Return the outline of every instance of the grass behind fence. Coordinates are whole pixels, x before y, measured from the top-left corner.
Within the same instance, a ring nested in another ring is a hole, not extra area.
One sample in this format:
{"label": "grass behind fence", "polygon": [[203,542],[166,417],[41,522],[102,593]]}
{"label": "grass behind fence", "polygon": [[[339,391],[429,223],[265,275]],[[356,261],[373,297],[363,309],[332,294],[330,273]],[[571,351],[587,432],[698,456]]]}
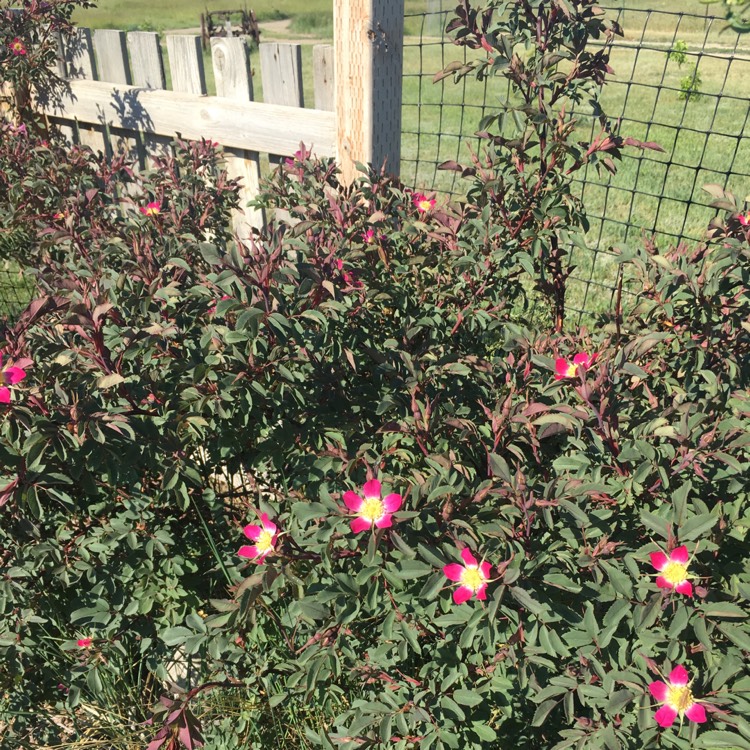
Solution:
{"label": "grass behind fence", "polygon": [[[617,270],[610,248],[625,247],[641,242],[644,234],[655,234],[660,243],[700,239],[714,213],[702,185],[717,182],[743,197],[748,192],[750,131],[746,78],[750,72],[750,39],[727,31],[723,20],[706,18],[703,6],[696,2],[682,5],[678,14],[659,11],[668,4],[643,0],[625,0],[627,10],[622,13],[622,2],[609,10],[624,24],[625,38],[614,47],[611,62],[615,72],[602,96],[604,110],[614,119],[622,118],[621,133],[661,144],[666,153],[629,149],[616,177],[585,170],[576,184],[592,224],[586,238],[589,250],[574,249],[571,261],[576,268],[568,296],[571,308],[596,313],[609,307]],[[485,82],[463,81],[456,86],[449,80],[432,84],[433,75],[450,61],[465,58],[465,51],[452,45],[430,29],[440,25],[422,15],[422,31],[418,38],[406,40],[405,57],[404,124],[402,170],[405,181],[456,194],[466,189],[452,174],[441,173],[436,166],[447,159],[466,161],[466,144],[477,144],[472,135],[484,111],[493,111],[509,94],[504,78]],[[671,49],[686,49],[681,67],[670,55]],[[584,127],[587,112],[579,112]]]}

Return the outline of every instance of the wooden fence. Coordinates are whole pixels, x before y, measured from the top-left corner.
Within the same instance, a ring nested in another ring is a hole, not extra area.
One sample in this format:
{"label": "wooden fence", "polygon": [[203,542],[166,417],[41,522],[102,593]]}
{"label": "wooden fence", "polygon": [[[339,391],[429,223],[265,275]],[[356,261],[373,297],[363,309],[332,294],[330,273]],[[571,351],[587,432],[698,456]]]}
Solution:
{"label": "wooden fence", "polygon": [[[357,161],[385,167],[397,175],[400,161],[402,63],[404,0],[334,0],[334,45],[316,46],[313,53],[314,108],[304,108],[301,47],[295,44],[261,43],[259,52],[263,102],[255,101],[247,46],[243,38],[224,37],[211,40],[211,59],[217,95],[207,96],[200,37],[182,34],[165,36],[171,89],[167,91],[164,59],[158,33],[78,28],[76,37],[62,51],[60,69],[69,82],[69,91],[62,101],[45,103],[39,107],[74,140],[106,152],[127,148],[144,162],[176,136],[188,139],[206,138],[224,146],[229,174],[242,180],[242,206],[257,193],[261,152],[274,156],[290,156],[303,141],[317,155],[337,158],[346,182],[355,178]],[[235,228],[241,236],[243,227],[261,225],[263,216],[248,209],[235,219]]]}

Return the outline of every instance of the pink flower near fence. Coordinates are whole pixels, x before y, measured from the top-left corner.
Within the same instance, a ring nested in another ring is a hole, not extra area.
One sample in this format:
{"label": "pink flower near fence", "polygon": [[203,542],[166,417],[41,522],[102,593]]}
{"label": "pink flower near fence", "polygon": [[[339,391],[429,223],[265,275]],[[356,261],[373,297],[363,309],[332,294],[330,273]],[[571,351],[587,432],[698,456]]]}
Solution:
{"label": "pink flower near fence", "polygon": [[254,542],[254,544],[242,546],[238,552],[239,556],[252,559],[258,564],[262,564],[267,556],[275,552],[275,545],[278,538],[277,528],[276,524],[269,520],[269,516],[265,513],[260,516],[260,525],[251,524],[244,527],[243,532],[248,539]]}
{"label": "pink flower near fence", "polygon": [[486,600],[486,591],[491,571],[491,565],[484,561],[480,564],[468,548],[464,548],[460,553],[465,565],[454,563],[444,566],[443,571],[448,579],[460,584],[453,593],[453,599],[456,604],[462,604],[475,596],[480,600]]}
{"label": "pink flower near fence", "polygon": [[22,56],[27,54],[26,48],[22,41],[19,37],[15,37],[8,45],[9,49],[14,56]]}
{"label": "pink flower near fence", "polygon": [[10,389],[6,386],[14,385],[24,379],[26,375],[25,370],[17,366],[2,367],[3,356],[0,352],[0,403],[6,404],[10,403]]}
{"label": "pink flower near fence", "polygon": [[661,551],[650,553],[650,558],[654,567],[660,574],[656,579],[657,587],[664,589],[672,589],[689,597],[693,597],[693,587],[690,581],[687,568],[689,561],[689,554],[686,546],[681,546],[674,549],[669,556]]}
{"label": "pink flower near fence", "polygon": [[349,510],[358,516],[352,520],[350,525],[353,533],[359,533],[373,527],[382,528],[390,527],[392,523],[392,514],[400,509],[402,502],[401,494],[392,493],[381,499],[381,483],[374,479],[365,483],[363,487],[363,497],[352,491],[345,492],[342,499]]}
{"label": "pink flower near fence", "polygon": [[139,211],[146,216],[155,216],[161,214],[161,204],[157,201],[149,202],[144,208],[143,206],[139,207]]}
{"label": "pink flower near fence", "polygon": [[704,723],[707,719],[705,708],[693,696],[687,671],[683,666],[679,665],[670,672],[667,682],[661,681],[656,681],[649,684],[649,690],[652,695],[662,706],[655,712],[655,718],[660,727],[666,728],[671,726],[679,715],[681,722],[684,716],[689,720],[698,723]]}
{"label": "pink flower near fence", "polygon": [[556,359],[555,366],[556,372],[555,379],[559,380],[576,377],[579,367],[584,369],[589,369],[595,358],[595,355],[589,355],[585,353],[577,353],[571,362],[563,358]]}

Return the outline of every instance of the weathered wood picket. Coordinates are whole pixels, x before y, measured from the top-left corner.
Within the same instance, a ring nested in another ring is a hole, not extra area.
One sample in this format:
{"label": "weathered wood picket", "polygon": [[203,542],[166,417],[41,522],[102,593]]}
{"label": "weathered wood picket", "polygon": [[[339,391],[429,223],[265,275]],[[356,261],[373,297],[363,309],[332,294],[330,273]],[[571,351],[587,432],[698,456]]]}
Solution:
{"label": "weathered wood picket", "polygon": [[[79,29],[73,43],[63,50],[62,64],[71,89],[63,102],[50,103],[42,108],[73,140],[109,153],[125,147],[145,163],[175,136],[190,139],[207,138],[224,146],[229,174],[242,180],[242,206],[257,193],[262,152],[274,157],[292,156],[302,141],[317,155],[336,157],[347,182],[356,177],[356,161],[386,167],[390,173],[398,173],[400,157],[402,56],[403,52],[403,0],[334,0],[334,44],[317,46],[313,52],[314,108],[304,108],[301,47],[295,44],[261,43],[259,52],[263,102],[255,102],[247,48],[243,38],[229,37],[212,39],[211,49],[216,95],[207,97],[200,36],[168,34],[165,41],[172,89],[167,91],[164,61],[158,33]],[[262,214],[248,210],[235,218],[235,229],[241,237],[249,226],[262,225]]]}

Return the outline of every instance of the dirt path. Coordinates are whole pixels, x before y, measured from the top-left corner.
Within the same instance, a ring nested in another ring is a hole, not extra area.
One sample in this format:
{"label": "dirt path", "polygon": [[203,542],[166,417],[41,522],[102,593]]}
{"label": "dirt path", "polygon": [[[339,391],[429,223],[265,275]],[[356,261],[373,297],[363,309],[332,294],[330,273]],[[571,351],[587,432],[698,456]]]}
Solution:
{"label": "dirt path", "polygon": [[[278,20],[259,22],[261,34],[261,41],[283,41],[287,43],[304,44],[318,43],[326,41],[314,35],[302,35],[298,34],[294,36],[290,34],[290,29],[291,19]],[[184,34],[201,35],[201,27],[191,27],[178,29],[166,30],[164,34]]]}

